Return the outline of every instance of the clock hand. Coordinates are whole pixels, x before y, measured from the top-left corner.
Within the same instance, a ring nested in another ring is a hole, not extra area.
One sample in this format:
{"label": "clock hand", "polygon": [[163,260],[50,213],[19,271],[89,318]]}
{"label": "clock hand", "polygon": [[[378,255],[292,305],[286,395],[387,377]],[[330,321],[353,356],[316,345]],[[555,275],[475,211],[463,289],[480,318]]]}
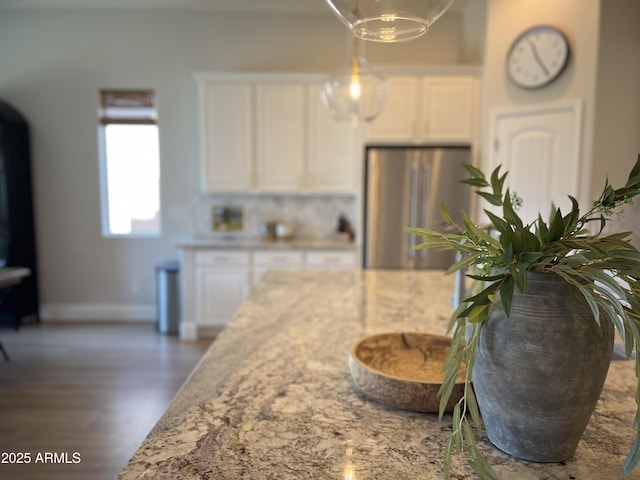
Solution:
{"label": "clock hand", "polygon": [[531,48],[534,58],[539,65],[543,71],[544,75],[549,75],[549,71],[543,63],[539,55],[535,45],[533,41],[529,40],[529,44]]}

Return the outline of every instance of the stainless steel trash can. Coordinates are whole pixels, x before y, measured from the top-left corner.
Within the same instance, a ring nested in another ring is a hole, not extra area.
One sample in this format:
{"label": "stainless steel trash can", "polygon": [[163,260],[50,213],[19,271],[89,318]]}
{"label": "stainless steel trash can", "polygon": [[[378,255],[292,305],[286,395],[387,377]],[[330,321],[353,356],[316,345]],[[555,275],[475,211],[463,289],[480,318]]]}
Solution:
{"label": "stainless steel trash can", "polygon": [[156,267],[157,310],[158,319],[157,326],[158,331],[163,334],[179,334],[180,305],[180,293],[179,276],[180,270],[178,261],[169,261],[160,263]]}

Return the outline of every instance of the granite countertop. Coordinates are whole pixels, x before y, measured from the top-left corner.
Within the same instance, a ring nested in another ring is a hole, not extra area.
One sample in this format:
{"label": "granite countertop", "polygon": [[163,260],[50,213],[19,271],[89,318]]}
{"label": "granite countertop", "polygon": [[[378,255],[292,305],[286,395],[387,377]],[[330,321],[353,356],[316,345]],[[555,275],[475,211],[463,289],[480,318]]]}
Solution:
{"label": "granite countertop", "polygon": [[260,238],[245,238],[241,237],[235,238],[213,238],[200,237],[200,238],[186,239],[177,243],[177,248],[188,249],[236,249],[241,250],[278,249],[283,250],[287,249],[298,250],[354,250],[358,247],[355,243],[336,239],[321,239],[295,238],[288,240],[271,240]]}
{"label": "granite countertop", "polygon": [[[120,475],[118,479],[231,479],[321,479],[360,480],[441,479],[443,447],[450,431],[450,416],[439,422],[436,414],[413,413],[388,407],[367,399],[355,390],[348,373],[347,358],[350,345],[363,336],[384,332],[417,331],[445,334],[455,279],[438,271],[363,271],[337,272],[271,272],[213,344],[174,401]],[[478,441],[481,450],[502,480],[622,479],[621,466],[633,440],[635,378],[633,361],[612,361],[602,396],[574,457],[563,463],[539,464],[519,461],[495,449],[485,440]],[[476,479],[462,458],[454,458],[451,479]],[[640,469],[626,478],[640,480]]]}

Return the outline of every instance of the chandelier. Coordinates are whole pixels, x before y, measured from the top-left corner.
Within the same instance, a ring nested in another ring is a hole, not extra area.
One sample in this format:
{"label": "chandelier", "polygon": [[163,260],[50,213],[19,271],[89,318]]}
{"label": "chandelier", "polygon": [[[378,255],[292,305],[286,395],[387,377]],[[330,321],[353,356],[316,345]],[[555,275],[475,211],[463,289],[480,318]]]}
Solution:
{"label": "chandelier", "polygon": [[386,77],[371,70],[364,56],[364,42],[348,31],[347,38],[347,53],[344,64],[339,72],[326,81],[320,93],[322,102],[336,120],[349,123],[354,126],[360,123],[372,121],[381,111],[387,99],[389,87]]}
{"label": "chandelier", "polygon": [[357,37],[367,40],[382,42],[395,42],[413,39],[423,35],[434,22],[447,10],[454,0],[326,0],[329,6],[340,19]]}

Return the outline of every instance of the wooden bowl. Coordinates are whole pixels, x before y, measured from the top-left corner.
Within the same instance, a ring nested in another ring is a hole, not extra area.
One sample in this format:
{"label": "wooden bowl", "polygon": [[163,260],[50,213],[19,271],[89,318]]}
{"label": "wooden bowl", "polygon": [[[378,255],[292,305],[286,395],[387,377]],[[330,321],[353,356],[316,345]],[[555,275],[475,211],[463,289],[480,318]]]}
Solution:
{"label": "wooden bowl", "polygon": [[[351,347],[348,364],[351,376],[356,386],[367,396],[387,405],[410,411],[435,413],[439,412],[439,402],[438,391],[444,379],[443,365],[453,339],[449,337],[418,333],[387,333],[365,337]],[[465,372],[460,372],[445,411],[451,412],[463,393]]]}

